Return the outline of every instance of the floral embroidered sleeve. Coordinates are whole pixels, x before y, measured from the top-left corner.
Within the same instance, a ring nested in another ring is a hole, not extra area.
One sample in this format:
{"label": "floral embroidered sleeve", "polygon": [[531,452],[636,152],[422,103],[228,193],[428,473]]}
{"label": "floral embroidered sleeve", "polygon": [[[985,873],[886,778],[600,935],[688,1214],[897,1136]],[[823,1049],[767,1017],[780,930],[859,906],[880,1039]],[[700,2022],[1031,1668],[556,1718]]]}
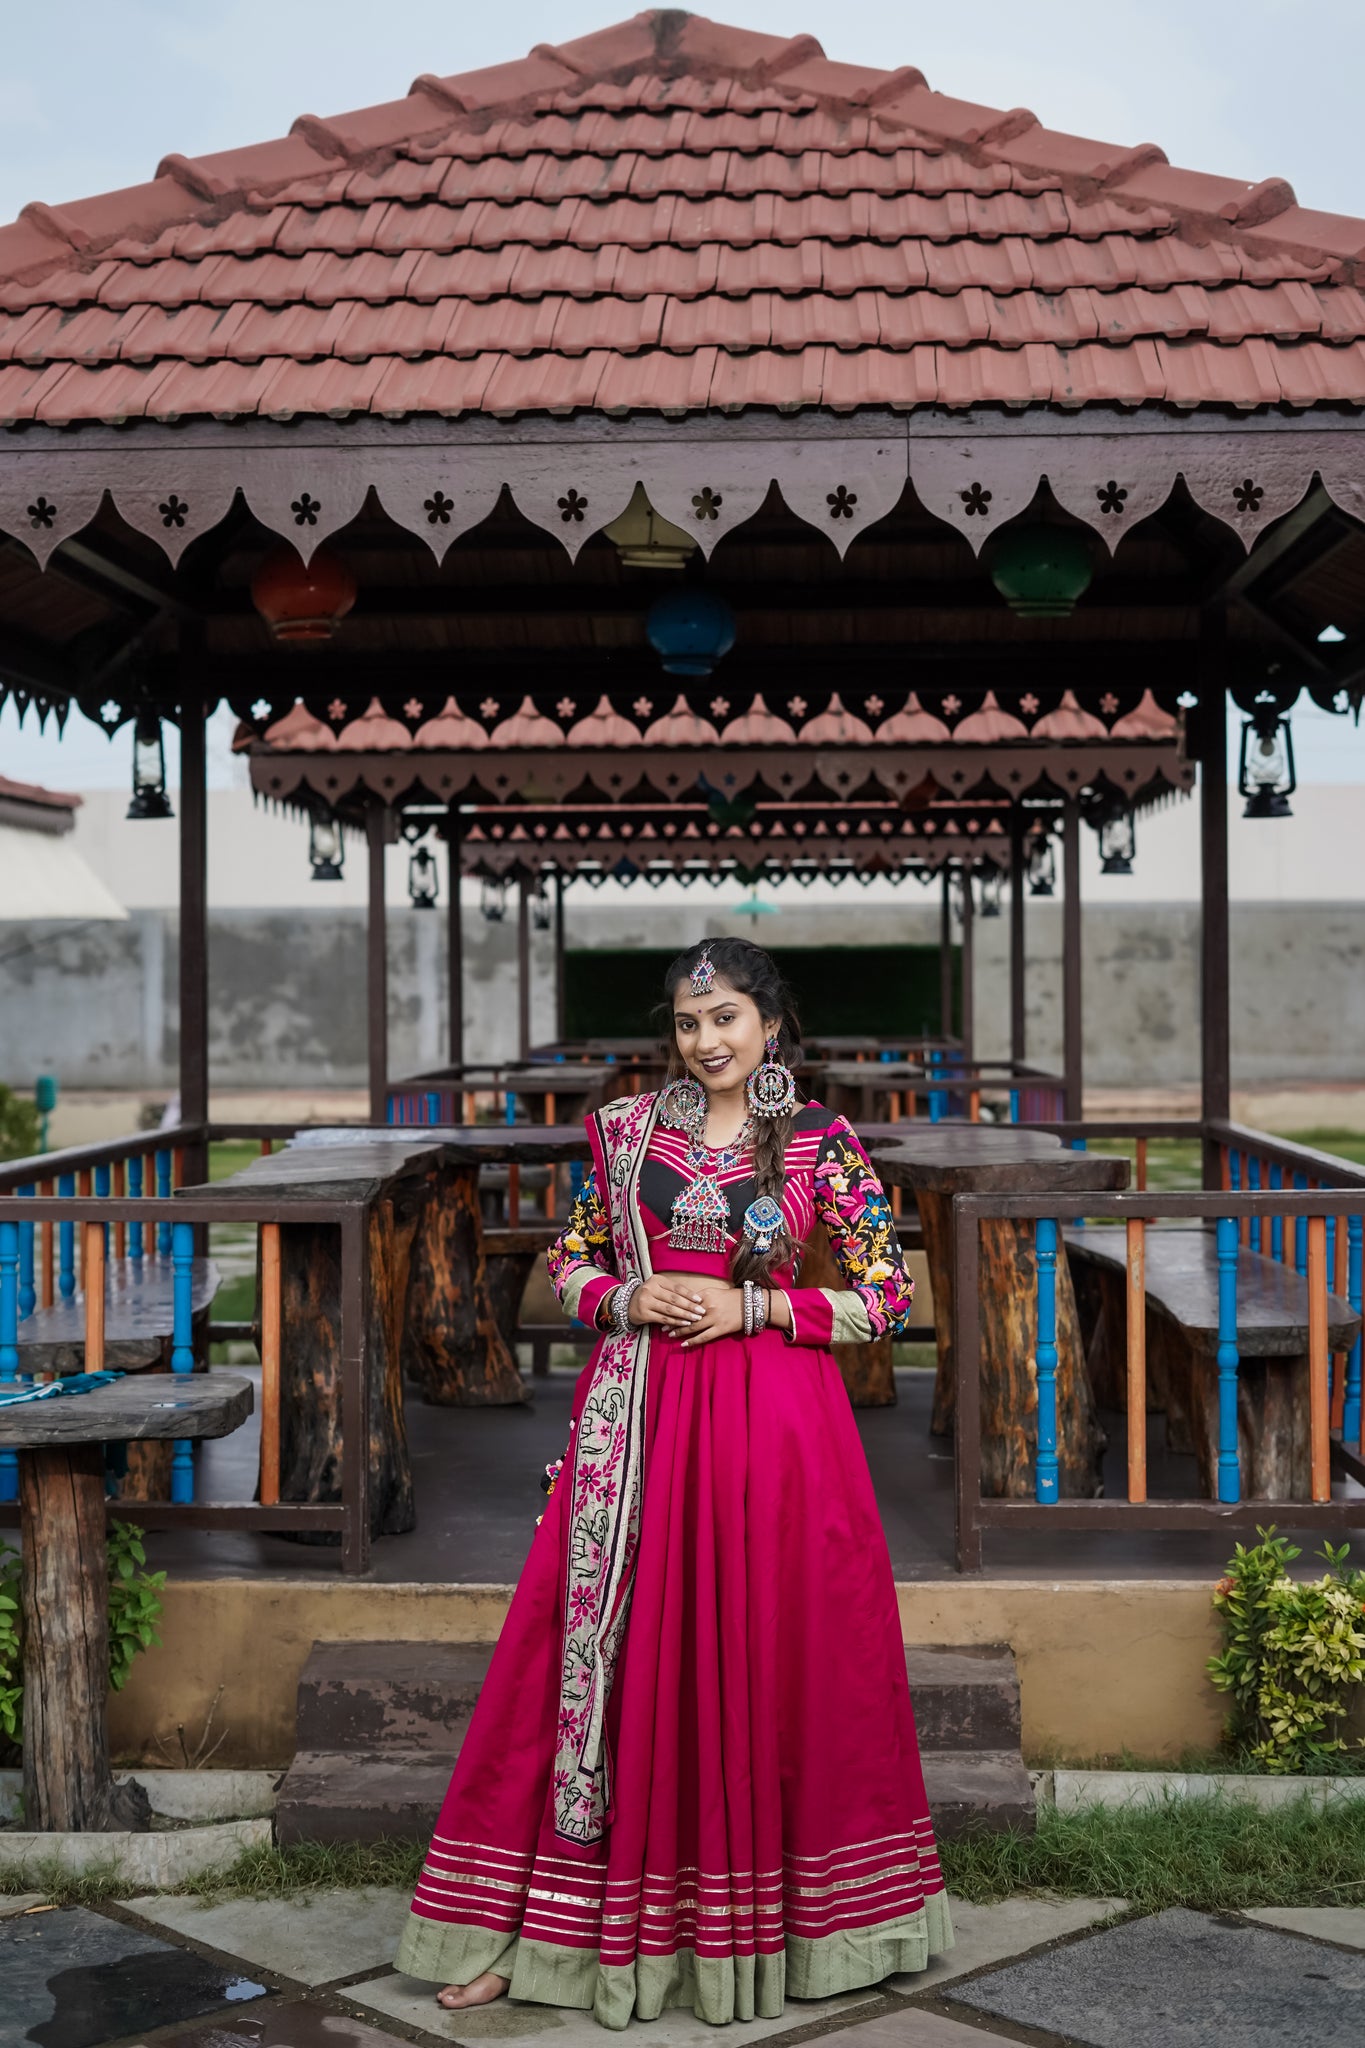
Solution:
{"label": "floral embroidered sleeve", "polygon": [[898,1335],[909,1323],[914,1288],[896,1232],[890,1204],[875,1171],[846,1119],[836,1118],[822,1140],[812,1179],[815,1212],[825,1228],[848,1291],[798,1287],[789,1291],[793,1314],[792,1341],[804,1344],[863,1341],[886,1334]]}
{"label": "floral embroidered sleeve", "polygon": [[565,1229],[547,1251],[547,1267],[552,1286],[567,1315],[596,1328],[599,1311],[604,1299],[617,1285],[609,1217],[598,1186],[595,1171],[589,1169],[574,1200]]}

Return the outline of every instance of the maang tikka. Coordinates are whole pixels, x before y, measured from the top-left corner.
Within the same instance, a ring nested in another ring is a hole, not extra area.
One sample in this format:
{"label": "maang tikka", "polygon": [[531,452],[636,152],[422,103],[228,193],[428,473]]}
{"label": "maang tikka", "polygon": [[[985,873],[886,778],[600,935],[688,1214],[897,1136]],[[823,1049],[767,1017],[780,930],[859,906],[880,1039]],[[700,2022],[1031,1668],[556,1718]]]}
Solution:
{"label": "maang tikka", "polygon": [[709,947],[704,947],[701,955],[689,975],[689,991],[694,997],[706,995],[712,992],[716,978],[716,970],[709,953]]}
{"label": "maang tikka", "polygon": [[789,1114],[796,1107],[796,1087],[793,1073],[780,1058],[779,1039],[774,1033],[766,1039],[764,1060],[746,1079],[746,1101],[753,1116],[771,1119]]}

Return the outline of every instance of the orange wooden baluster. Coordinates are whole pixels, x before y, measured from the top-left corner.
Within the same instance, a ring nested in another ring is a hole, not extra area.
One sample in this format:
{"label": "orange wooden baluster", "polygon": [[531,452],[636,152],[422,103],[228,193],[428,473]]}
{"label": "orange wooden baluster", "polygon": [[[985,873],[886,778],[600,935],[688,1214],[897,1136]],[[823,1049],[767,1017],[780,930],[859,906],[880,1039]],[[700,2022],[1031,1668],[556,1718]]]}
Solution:
{"label": "orange wooden baluster", "polygon": [[1330,1501],[1330,1427],[1329,1423],[1326,1219],[1322,1215],[1308,1218],[1307,1271],[1308,1302],[1311,1500],[1317,1503]]}
{"label": "orange wooden baluster", "polygon": [[1145,1219],[1132,1218],[1127,1221],[1127,1333],[1128,1499],[1138,1502],[1147,1500],[1146,1412],[1145,1233]]}
{"label": "orange wooden baluster", "polygon": [[85,1223],[81,1230],[82,1247],[81,1252],[85,1321],[84,1370],[90,1374],[104,1371],[105,1341],[105,1254],[104,1225],[100,1223]]}
{"label": "orange wooden baluster", "polygon": [[260,1447],[260,1504],[275,1505],[279,1499],[280,1449],[280,1387],[282,1332],[282,1307],[280,1229],[277,1224],[261,1225],[261,1329],[262,1405]]}
{"label": "orange wooden baluster", "polygon": [[173,1150],[172,1159],[172,1188],[177,1189],[185,1185],[185,1156],[184,1149],[176,1146]]}
{"label": "orange wooden baluster", "polygon": [[981,1099],[979,1090],[972,1090],[969,1094],[969,1122],[975,1124],[980,1122],[980,1113]]}
{"label": "orange wooden baluster", "polygon": [[510,1228],[518,1228],[520,1221],[520,1165],[512,1162],[508,1169],[508,1223]]}
{"label": "orange wooden baluster", "polygon": [[[79,1227],[76,1232],[76,1285],[82,1289],[85,1284],[85,1231]],[[89,1169],[77,1174],[77,1197],[89,1198],[92,1192],[93,1176]]]}
{"label": "orange wooden baluster", "polygon": [[259,1148],[260,1156],[272,1156],[273,1150],[273,1139],[266,1137],[260,1140]]}
{"label": "orange wooden baluster", "polygon": [[1136,1141],[1136,1188],[1138,1192],[1145,1192],[1148,1184],[1148,1140],[1140,1136]]}

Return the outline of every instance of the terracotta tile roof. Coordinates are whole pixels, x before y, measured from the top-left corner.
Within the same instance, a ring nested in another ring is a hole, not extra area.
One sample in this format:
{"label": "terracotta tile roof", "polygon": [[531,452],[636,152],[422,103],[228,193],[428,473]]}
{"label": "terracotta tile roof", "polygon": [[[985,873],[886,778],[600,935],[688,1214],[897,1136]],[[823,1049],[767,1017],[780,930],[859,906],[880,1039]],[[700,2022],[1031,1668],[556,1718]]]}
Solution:
{"label": "terracotta tile roof", "polygon": [[167,156],[150,184],[57,208],[35,203],[0,233],[0,421],[68,422],[217,415],[598,412],[1057,404],[1294,405],[1365,401],[1365,221],[1304,210],[1280,179],[1250,185],[1173,168],[1153,146],[1124,149],[1050,131],[1024,110],[1001,113],[932,92],[916,70],[874,71],[828,61],[813,39],[762,36],[669,9],[483,72],[417,80],[405,98],[324,121],[304,115],[283,139],[199,160]]}

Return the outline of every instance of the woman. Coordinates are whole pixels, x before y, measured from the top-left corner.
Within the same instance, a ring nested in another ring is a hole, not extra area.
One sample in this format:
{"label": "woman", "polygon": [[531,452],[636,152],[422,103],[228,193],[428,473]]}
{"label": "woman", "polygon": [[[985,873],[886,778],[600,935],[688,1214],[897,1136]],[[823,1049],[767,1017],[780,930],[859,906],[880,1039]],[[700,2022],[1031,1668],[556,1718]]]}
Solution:
{"label": "woman", "polygon": [[[588,1119],[593,1165],[548,1263],[562,1305],[604,1333],[578,1385],[562,1479],[538,1530],[461,1753],[399,1950],[398,1969],[445,1985],[438,2002],[452,2010],[502,1995],[586,2009],[612,2029],[684,2004],[710,2023],[781,2015],[785,1995],[817,1999],[920,1968],[953,1941],[920,1772],[892,1574],[866,1463],[830,1343],[897,1331],[907,1321],[912,1291],[884,1192],[846,1121],[796,1097],[797,1023],[773,960],[755,944],[727,937],[687,950],[667,973],[673,1076],[660,1094],[621,1099]],[[799,1248],[817,1222],[826,1228],[848,1292],[798,1286]]]}

